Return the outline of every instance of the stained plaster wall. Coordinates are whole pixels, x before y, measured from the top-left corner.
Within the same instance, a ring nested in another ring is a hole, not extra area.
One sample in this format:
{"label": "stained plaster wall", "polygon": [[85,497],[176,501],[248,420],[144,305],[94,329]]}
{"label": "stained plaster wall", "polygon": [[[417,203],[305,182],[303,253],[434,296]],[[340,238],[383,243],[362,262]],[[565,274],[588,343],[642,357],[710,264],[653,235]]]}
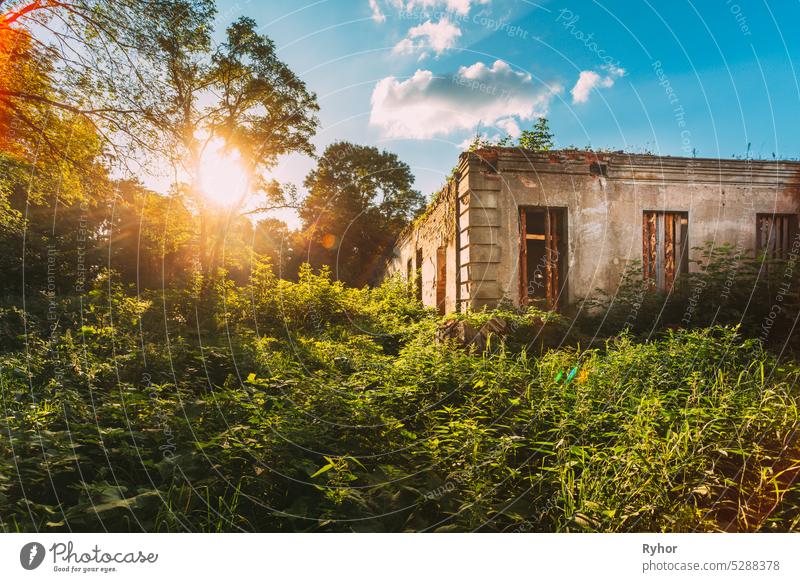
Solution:
{"label": "stained plaster wall", "polygon": [[[417,247],[423,251],[422,279],[424,304],[434,306],[436,299],[436,249],[447,245],[447,312],[456,310],[456,245],[459,249],[461,309],[478,309],[485,305],[492,306],[505,297],[519,304],[519,250],[520,240],[519,208],[527,206],[547,206],[567,209],[567,273],[564,303],[572,303],[601,289],[613,294],[628,263],[642,258],[642,214],[648,210],[687,212],[690,260],[701,260],[700,252],[694,248],[708,241],[717,244],[727,243],[745,253],[753,253],[756,245],[756,213],[800,213],[800,163],[663,157],[642,155],[565,152],[533,153],[507,147],[462,154],[454,184],[459,194],[458,204],[440,204],[431,210],[428,216],[399,240],[388,271],[405,273],[407,258],[414,260]],[[458,236],[443,226],[458,211]]]}

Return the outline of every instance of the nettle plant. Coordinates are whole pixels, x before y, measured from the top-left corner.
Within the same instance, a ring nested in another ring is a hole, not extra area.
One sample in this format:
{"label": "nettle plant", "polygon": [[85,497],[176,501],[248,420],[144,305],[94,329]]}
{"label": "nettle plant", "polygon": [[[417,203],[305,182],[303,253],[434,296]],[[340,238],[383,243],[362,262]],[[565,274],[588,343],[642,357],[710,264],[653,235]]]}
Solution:
{"label": "nettle plant", "polygon": [[[565,316],[508,306],[454,316],[476,328],[499,316],[508,322],[508,333],[495,335],[482,351],[436,336],[445,320],[421,305],[404,281],[394,279],[377,288],[353,289],[331,280],[330,273],[304,269],[298,282],[280,280],[263,264],[246,284],[215,284],[219,298],[206,304],[217,322],[203,331],[153,299],[142,302],[133,291],[101,279],[84,327],[59,336],[57,358],[48,342],[30,343],[28,350],[3,353],[1,369],[5,414],[0,443],[0,475],[17,475],[19,479],[0,479],[1,526],[8,531],[141,531],[638,531],[795,530],[800,522],[800,498],[792,477],[798,470],[794,434],[798,421],[797,366],[767,353],[762,342],[729,327],[668,330],[647,341],[628,332],[588,345],[573,339]],[[555,345],[532,344],[528,333],[560,335]],[[713,268],[714,280],[725,285],[724,269]],[[166,315],[169,340],[158,333]]]}
{"label": "nettle plant", "polygon": [[765,255],[752,256],[728,244],[715,246],[709,243],[694,249],[700,258],[692,261],[696,268],[678,278],[674,286],[667,292],[657,292],[644,277],[640,261],[633,261],[625,269],[616,293],[611,294],[598,290],[596,295],[583,301],[578,323],[585,332],[609,335],[625,329],[641,334],[653,334],[666,327],[697,328],[716,324],[740,325],[743,333],[775,345],[792,341],[791,328],[800,311],[800,271],[795,257],[784,260],[771,259]]}

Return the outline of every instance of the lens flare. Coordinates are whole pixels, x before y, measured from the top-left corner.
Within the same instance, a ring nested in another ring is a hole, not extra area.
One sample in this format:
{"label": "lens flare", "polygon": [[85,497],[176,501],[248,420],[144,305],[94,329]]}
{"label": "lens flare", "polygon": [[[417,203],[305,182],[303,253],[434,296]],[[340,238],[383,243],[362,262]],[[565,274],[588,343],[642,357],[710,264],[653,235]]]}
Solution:
{"label": "lens flare", "polygon": [[239,153],[236,149],[227,148],[223,139],[214,139],[207,145],[202,156],[199,172],[201,192],[211,202],[220,206],[231,206],[240,202],[248,187],[248,174],[244,167]]}

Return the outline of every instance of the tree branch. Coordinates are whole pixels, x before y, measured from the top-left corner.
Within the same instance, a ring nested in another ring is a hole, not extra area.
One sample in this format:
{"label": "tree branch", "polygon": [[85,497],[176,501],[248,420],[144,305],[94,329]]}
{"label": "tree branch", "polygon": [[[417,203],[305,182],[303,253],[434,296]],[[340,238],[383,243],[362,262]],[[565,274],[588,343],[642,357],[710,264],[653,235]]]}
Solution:
{"label": "tree branch", "polygon": [[251,210],[240,212],[238,216],[244,216],[266,212],[274,210],[288,209],[292,209],[296,210],[300,208],[300,203],[286,203],[263,207],[259,207]]}
{"label": "tree branch", "polygon": [[62,157],[79,168],[84,169],[84,165],[80,162],[72,158],[66,154],[50,140],[45,131],[34,122],[26,116],[24,112],[6,99],[1,99],[11,110],[15,112],[19,119],[39,136],[53,153],[58,156]]}
{"label": "tree branch", "polygon": [[0,96],[10,97],[42,103],[68,111],[76,114],[88,116],[91,115],[98,115],[107,113],[130,114],[138,113],[138,110],[128,110],[112,108],[84,109],[71,105],[52,100],[48,98],[33,94],[21,92],[9,91],[4,91],[0,90]]}
{"label": "tree branch", "polygon": [[34,1],[15,12],[12,12],[2,16],[0,20],[0,29],[6,28],[10,28],[10,25],[29,13],[47,7],[42,5],[41,0],[34,0]]}

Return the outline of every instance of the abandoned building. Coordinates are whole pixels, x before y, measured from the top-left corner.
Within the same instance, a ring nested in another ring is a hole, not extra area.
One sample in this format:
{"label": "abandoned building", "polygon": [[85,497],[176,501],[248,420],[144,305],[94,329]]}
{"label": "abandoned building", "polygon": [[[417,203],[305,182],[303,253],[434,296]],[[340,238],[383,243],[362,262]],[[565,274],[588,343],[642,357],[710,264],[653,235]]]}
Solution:
{"label": "abandoned building", "polygon": [[704,243],[729,244],[741,254],[761,252],[783,259],[800,250],[797,219],[800,212],[800,162],[667,157],[634,154],[573,151],[532,152],[500,147],[462,153],[456,171],[422,216],[399,236],[386,270],[416,279],[417,291],[426,306],[437,307],[441,313],[496,306],[503,298],[517,305],[535,304],[555,310],[592,295],[599,288],[613,295],[627,266],[636,260],[653,288],[668,291],[681,274],[696,269]]}

